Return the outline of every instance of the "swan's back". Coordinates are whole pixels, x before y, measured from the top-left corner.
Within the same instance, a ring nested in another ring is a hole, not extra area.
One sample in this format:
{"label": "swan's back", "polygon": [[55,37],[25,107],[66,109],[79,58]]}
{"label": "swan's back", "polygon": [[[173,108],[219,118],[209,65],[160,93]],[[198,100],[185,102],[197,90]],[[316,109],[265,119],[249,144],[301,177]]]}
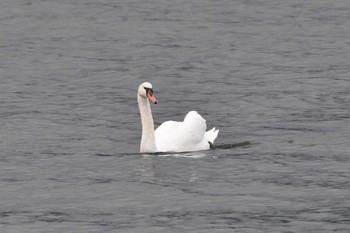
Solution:
{"label": "swan's back", "polygon": [[213,143],[217,136],[219,131],[214,128],[206,133],[206,122],[204,118],[199,114],[195,111],[190,111],[186,116],[183,122],[169,121],[165,122],[156,129],[155,133],[156,143],[158,151],[163,152],[177,152],[190,151],[205,150],[210,148],[209,142]]}

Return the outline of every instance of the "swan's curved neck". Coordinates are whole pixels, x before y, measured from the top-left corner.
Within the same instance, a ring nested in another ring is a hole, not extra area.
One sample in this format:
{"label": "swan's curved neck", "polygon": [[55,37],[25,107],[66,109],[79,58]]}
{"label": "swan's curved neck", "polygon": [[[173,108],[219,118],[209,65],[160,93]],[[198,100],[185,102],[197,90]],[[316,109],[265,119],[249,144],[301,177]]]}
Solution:
{"label": "swan's curved neck", "polygon": [[137,98],[141,117],[142,127],[142,134],[140,148],[140,153],[152,153],[157,152],[157,150],[155,140],[154,126],[152,114],[150,106],[149,100],[138,95]]}

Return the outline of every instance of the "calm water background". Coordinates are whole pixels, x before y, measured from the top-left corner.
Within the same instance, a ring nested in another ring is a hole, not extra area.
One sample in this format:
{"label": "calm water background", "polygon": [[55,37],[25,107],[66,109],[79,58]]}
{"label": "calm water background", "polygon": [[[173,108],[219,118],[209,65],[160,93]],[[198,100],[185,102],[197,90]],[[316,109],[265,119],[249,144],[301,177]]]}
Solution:
{"label": "calm water background", "polygon": [[[6,0],[0,2],[0,232],[75,232],[350,232],[350,2],[346,0],[247,1],[243,0],[170,1],[152,0],[143,1],[81,0],[72,1],[36,0],[18,1]],[[181,120],[188,111],[197,109],[207,120],[209,128],[215,126],[221,130],[216,144],[238,143],[249,141],[250,145],[185,154],[138,155],[141,127],[136,98],[136,88],[142,81],[152,81],[159,104],[152,106],[156,124],[169,120]]]}

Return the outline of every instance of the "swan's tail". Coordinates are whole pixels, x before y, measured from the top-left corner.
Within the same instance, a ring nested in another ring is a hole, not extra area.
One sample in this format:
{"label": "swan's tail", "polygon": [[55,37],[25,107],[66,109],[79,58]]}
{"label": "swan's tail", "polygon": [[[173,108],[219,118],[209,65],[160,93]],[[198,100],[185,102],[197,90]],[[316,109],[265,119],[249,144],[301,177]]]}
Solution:
{"label": "swan's tail", "polygon": [[218,135],[219,131],[220,130],[216,130],[215,127],[205,133],[205,137],[209,143],[210,142],[212,144],[213,144]]}

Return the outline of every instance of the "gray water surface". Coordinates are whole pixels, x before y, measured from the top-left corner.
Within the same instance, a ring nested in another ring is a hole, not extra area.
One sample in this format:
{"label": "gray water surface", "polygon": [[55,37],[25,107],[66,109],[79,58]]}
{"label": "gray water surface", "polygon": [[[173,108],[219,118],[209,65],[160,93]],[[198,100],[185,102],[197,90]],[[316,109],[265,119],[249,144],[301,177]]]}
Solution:
{"label": "gray water surface", "polygon": [[[120,1],[104,0],[52,1],[48,0],[16,1],[4,0],[0,5],[0,232],[51,233],[133,232],[350,232],[350,222],[350,2],[346,0],[274,1],[217,0],[189,1]],[[136,87],[143,81],[151,81],[159,104],[151,106],[157,126],[167,120],[182,120],[188,111],[196,110],[207,120],[208,128],[217,127],[220,131],[215,150],[176,154],[142,155],[138,154],[141,131],[141,125],[136,99]]]}

